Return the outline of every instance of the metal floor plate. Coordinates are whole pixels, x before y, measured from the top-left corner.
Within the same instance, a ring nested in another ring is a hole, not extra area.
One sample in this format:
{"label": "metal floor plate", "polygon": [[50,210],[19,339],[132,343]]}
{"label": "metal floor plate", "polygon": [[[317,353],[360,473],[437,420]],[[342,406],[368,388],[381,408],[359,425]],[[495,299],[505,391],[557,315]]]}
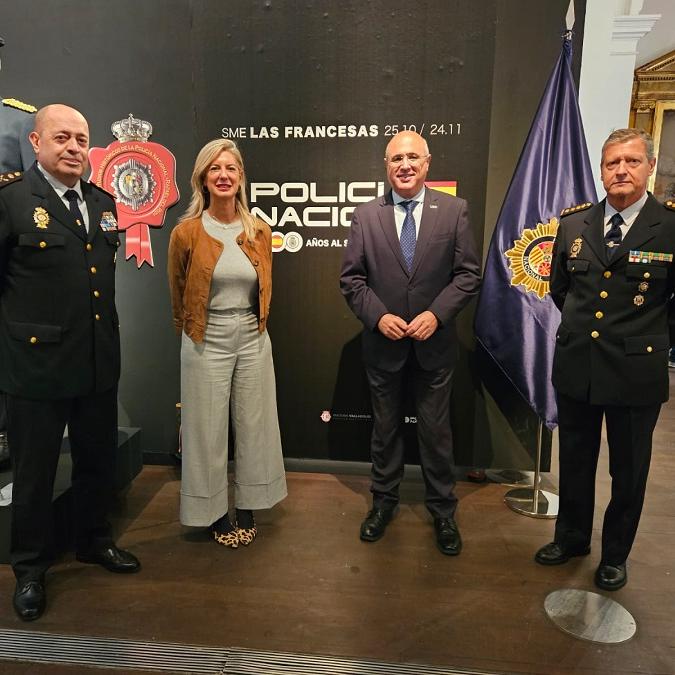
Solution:
{"label": "metal floor plate", "polygon": [[78,636],[9,629],[0,629],[0,659],[17,661],[158,672],[233,675],[479,675],[500,675],[499,673],[477,670],[457,669],[417,664],[386,663],[377,661],[317,655],[262,651],[236,648],[213,648],[186,644],[149,642],[103,637]]}
{"label": "metal floor plate", "polygon": [[546,598],[544,607],[547,615],[555,625],[563,631],[580,639],[605,644],[614,644],[624,642],[632,638],[637,630],[637,624],[633,616],[620,604],[612,599],[600,594],[579,589],[562,589],[550,593]]}

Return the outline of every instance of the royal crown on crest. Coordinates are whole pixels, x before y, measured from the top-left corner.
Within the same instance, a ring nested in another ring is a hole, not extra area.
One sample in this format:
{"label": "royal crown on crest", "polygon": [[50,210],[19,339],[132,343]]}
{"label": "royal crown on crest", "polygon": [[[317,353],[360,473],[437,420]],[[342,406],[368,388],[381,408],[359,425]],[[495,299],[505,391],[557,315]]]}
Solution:
{"label": "royal crown on crest", "polygon": [[147,142],[152,133],[152,124],[148,121],[137,119],[130,113],[128,118],[114,122],[111,126],[111,130],[113,134],[120,142],[135,141]]}

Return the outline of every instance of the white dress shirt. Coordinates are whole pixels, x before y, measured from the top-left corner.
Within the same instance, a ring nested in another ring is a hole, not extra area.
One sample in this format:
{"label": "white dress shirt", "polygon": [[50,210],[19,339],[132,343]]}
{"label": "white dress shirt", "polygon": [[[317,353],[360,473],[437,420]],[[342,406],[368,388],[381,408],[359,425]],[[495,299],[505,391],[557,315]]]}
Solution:
{"label": "white dress shirt", "polygon": [[394,211],[397,234],[400,239],[403,224],[407,212],[405,207],[400,205],[404,201],[412,201],[416,202],[413,213],[416,229],[416,240],[418,237],[422,214],[426,188],[423,186],[421,190],[410,200],[406,198],[402,197],[392,190],[392,196],[394,204]]}
{"label": "white dress shirt", "polygon": [[[623,220],[623,224],[620,227],[623,239],[634,222],[645,203],[648,197],[648,193],[646,191],[640,199],[622,211],[619,212]],[[606,201],[604,221],[604,235],[606,236],[611,227],[610,219],[618,211]]]}
{"label": "white dress shirt", "polygon": [[68,200],[65,196],[66,191],[71,190],[75,190],[78,195],[78,205],[84,221],[84,226],[87,232],[89,232],[89,219],[87,206],[82,193],[81,182],[79,179],[74,187],[70,187],[66,186],[48,172],[38,163],[38,168],[47,181],[56,192],[68,210],[70,210],[70,204]]}

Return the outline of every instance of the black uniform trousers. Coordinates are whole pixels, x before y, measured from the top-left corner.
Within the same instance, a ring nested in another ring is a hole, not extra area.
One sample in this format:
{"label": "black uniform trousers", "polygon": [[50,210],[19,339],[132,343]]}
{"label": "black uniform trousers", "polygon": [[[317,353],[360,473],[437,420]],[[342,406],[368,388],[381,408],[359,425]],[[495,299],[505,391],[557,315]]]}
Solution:
{"label": "black uniform trousers", "polygon": [[601,439],[602,421],[605,417],[609,452],[609,469],[612,480],[610,501],[605,512],[602,534],[602,564],[617,565],[625,562],[634,542],[643,504],[651,457],[652,437],[662,404],[630,406],[596,405],[576,400],[558,392],[560,484],[559,509],[555,530],[555,541],[570,550],[580,550],[590,545],[593,523],[596,471]]}
{"label": "black uniform trousers", "polygon": [[8,395],[8,436],[13,467],[12,524],[10,559],[15,574],[20,583],[34,579],[40,579],[53,561],[54,554],[52,498],[54,481],[66,423],[68,428],[72,460],[72,492],[76,551],[86,552],[92,546],[111,541],[111,531],[106,515],[112,493],[117,445],[117,387],[105,392],[61,400],[35,400]]}
{"label": "black uniform trousers", "polygon": [[[450,423],[449,408],[453,368],[430,371],[422,370],[412,350],[408,365],[413,382],[416,406],[418,440],[421,466],[426,488],[425,503],[432,516],[445,518],[454,516],[457,504],[453,466],[452,434]],[[392,508],[399,502],[399,487],[404,471],[404,443],[401,430],[405,397],[404,384],[405,367],[392,373],[367,365],[366,370],[370,388],[374,422],[371,440],[372,480],[373,506],[377,508]]]}

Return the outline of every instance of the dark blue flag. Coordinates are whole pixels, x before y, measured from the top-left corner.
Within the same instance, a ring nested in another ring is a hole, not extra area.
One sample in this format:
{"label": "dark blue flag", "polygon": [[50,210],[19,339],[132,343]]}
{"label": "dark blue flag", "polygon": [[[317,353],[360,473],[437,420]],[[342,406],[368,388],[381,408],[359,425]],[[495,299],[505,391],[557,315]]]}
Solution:
{"label": "dark blue flag", "polygon": [[500,212],[489,249],[475,323],[476,337],[548,428],[557,426],[557,412],[554,394],[550,380],[556,332],[561,316],[548,294],[552,250],[561,211],[568,206],[597,200],[571,68],[571,36],[564,37],[562,50],[548,82]]}

